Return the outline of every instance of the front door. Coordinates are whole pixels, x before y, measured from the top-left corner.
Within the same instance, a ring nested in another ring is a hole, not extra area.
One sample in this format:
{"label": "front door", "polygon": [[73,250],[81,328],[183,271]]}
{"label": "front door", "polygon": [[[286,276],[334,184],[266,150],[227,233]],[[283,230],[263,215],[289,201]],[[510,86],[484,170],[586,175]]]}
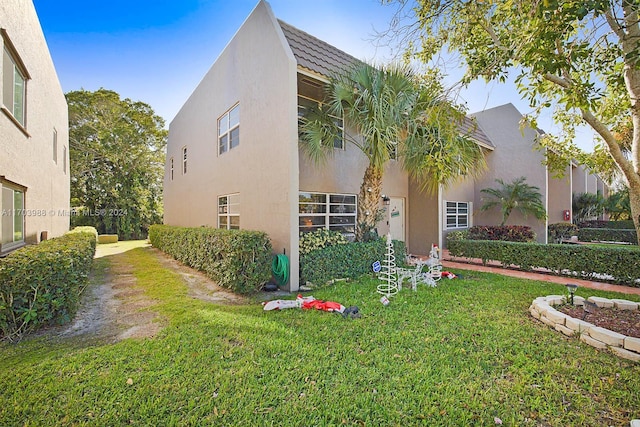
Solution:
{"label": "front door", "polygon": [[391,237],[395,240],[406,241],[405,236],[405,217],[404,198],[391,198],[389,208],[389,226]]}

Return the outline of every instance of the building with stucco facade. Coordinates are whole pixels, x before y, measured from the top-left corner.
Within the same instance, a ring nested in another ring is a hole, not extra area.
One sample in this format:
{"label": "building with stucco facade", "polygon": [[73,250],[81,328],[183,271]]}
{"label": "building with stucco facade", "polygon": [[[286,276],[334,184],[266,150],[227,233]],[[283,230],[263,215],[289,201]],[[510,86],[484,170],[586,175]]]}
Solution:
{"label": "building with stucco facade", "polygon": [[[298,290],[299,262],[298,233],[324,228],[336,230],[349,235],[354,233],[359,190],[368,159],[356,148],[341,141],[334,141],[334,156],[322,167],[311,163],[298,148],[298,119],[307,107],[322,100],[322,89],[331,74],[346,70],[358,62],[356,58],[276,18],[267,2],[261,0],[219,56],[170,124],[164,183],[164,222],[169,225],[197,227],[201,226],[261,230],[270,234],[275,253],[285,253],[290,259],[290,291]],[[489,172],[479,181],[465,180],[434,195],[423,194],[402,169],[400,162],[390,160],[384,173],[383,192],[387,199],[385,217],[378,225],[378,232],[406,242],[409,251],[415,254],[426,254],[434,242],[442,247],[447,232],[492,220],[491,213],[479,215],[479,191],[498,177],[506,181],[524,175],[546,192],[548,176],[539,152],[533,149],[536,133],[528,129],[523,136],[519,129],[520,113],[510,104],[470,116],[461,129],[481,146],[489,164]],[[542,241],[546,241],[546,223],[514,218],[518,223],[533,226]],[[337,118],[348,132],[351,126]]]}
{"label": "building with stucco facade", "polygon": [[25,0],[1,0],[0,5],[0,42],[3,46],[0,61],[0,183],[1,190],[0,205],[1,220],[0,235],[0,255],[29,243],[37,243],[43,238],[58,236],[69,230],[69,192],[70,187],[68,141],[68,112],[66,100],[57,76],[33,3]]}

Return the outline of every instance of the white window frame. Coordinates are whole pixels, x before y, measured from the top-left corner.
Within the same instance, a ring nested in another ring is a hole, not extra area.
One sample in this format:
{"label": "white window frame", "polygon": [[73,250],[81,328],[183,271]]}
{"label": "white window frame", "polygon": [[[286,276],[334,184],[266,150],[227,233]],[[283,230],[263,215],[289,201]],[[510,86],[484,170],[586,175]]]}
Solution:
{"label": "white window frame", "polygon": [[3,41],[3,75],[2,86],[3,90],[2,103],[2,110],[20,127],[22,131],[26,133],[27,99],[27,83],[30,78],[25,66],[9,38],[7,33],[4,29],[0,29]]}
{"label": "white window frame", "polygon": [[[217,125],[218,123],[218,154],[219,156],[238,146],[240,142],[240,107],[238,102],[231,108],[218,118]],[[231,138],[236,135],[235,139]]]}
{"label": "white window frame", "polygon": [[229,229],[240,229],[240,193],[231,193],[233,194],[222,195],[218,197],[218,228]]}
{"label": "white window frame", "polygon": [[181,150],[182,160],[182,166],[181,171],[182,175],[186,175],[188,170],[187,166],[188,166],[187,162],[188,158],[188,153],[187,146],[183,146]]}
{"label": "white window frame", "polygon": [[355,228],[357,220],[357,195],[353,194],[330,193],[299,191],[299,231],[303,233],[324,229],[339,231],[347,237],[355,237]]}
{"label": "white window frame", "polygon": [[[0,229],[0,252],[4,253],[24,245],[25,237],[25,217],[24,213],[25,205],[25,190],[3,182],[0,185],[1,194],[0,195],[0,210],[1,214]],[[16,193],[21,193],[21,206],[15,206],[15,197]],[[20,224],[21,230],[20,238],[16,239],[16,224]],[[5,193],[10,191],[12,195],[9,199],[9,203],[5,203]],[[9,230],[10,241],[7,237],[5,231]]]}
{"label": "white window frame", "polygon": [[[465,229],[471,227],[472,214],[472,202],[468,201],[450,201],[444,200],[444,221],[445,229],[449,230],[456,229]],[[453,224],[449,225],[449,219],[453,219]],[[466,223],[467,224],[463,224],[462,217]]]}

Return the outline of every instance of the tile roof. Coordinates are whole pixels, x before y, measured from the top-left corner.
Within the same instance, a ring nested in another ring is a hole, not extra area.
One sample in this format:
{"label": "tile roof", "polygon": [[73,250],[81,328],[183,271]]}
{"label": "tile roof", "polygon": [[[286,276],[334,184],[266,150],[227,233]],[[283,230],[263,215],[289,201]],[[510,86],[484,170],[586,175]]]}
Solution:
{"label": "tile roof", "polygon": [[475,140],[479,143],[484,146],[491,149],[495,148],[495,146],[478,125],[476,121],[473,117],[466,116],[460,124],[460,130],[462,134],[470,137]]}
{"label": "tile roof", "polygon": [[286,39],[290,46],[299,66],[323,75],[329,77],[335,74],[347,71],[357,64],[363,62],[339,49],[317,38],[282,21],[278,20]]}

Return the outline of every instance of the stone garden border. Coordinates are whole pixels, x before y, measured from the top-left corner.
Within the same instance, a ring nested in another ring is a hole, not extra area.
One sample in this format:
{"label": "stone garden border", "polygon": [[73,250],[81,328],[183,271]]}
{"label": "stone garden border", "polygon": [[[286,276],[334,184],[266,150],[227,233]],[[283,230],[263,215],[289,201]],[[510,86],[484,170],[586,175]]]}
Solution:
{"label": "stone garden border", "polygon": [[[554,306],[566,303],[568,297],[561,295],[549,295],[545,297],[539,297],[534,300],[529,309],[532,316],[558,331],[568,336],[579,335],[580,340],[596,348],[609,350],[618,356],[636,362],[640,362],[640,338],[630,337],[596,326],[588,322],[571,317],[555,309]],[[587,300],[602,308],[617,308],[623,310],[639,310],[640,303],[621,299],[610,299],[591,296]],[[575,295],[574,304],[578,306],[584,306],[584,298]]]}

